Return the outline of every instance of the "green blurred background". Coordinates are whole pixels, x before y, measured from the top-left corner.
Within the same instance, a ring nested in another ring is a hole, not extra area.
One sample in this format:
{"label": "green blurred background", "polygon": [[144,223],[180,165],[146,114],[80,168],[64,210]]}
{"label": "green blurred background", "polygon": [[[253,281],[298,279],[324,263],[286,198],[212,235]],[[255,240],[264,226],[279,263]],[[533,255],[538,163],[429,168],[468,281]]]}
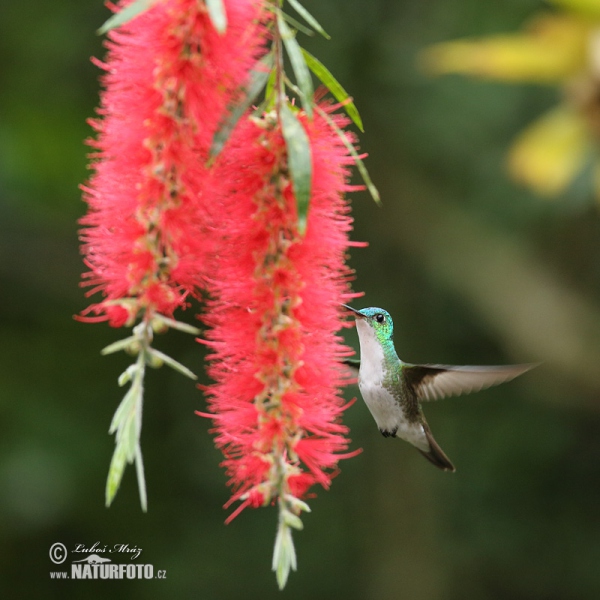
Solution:
{"label": "green blurred background", "polygon": [[[7,598],[313,598],[442,600],[481,599],[594,599],[600,597],[600,227],[598,209],[583,179],[556,201],[541,200],[508,181],[503,156],[513,135],[557,100],[558,92],[550,88],[482,83],[454,77],[428,79],[415,68],[416,53],[427,44],[463,36],[517,29],[542,3],[532,0],[370,0],[305,0],[334,40],[307,39],[304,45],[321,59],[355,97],[367,129],[360,143],[385,205],[378,209],[365,193],[353,195],[355,238],[371,245],[352,254],[357,289],[366,293],[354,306],[383,306],[395,317],[397,351],[406,361],[475,364],[544,361],[536,371],[498,389],[426,406],[427,416],[438,441],[459,469],[453,476],[436,470],[406,444],[382,438],[361,400],[345,413],[354,446],[365,452],[343,463],[330,491],[317,490],[303,531],[295,536],[300,567],[281,594],[269,569],[276,522],[275,509],[248,510],[226,527],[223,505],[229,496],[207,421],[192,414],[206,403],[194,384],[166,368],[149,373],[142,438],[149,495],[149,514],[140,512],[134,471],[130,466],[113,507],[104,508],[104,485],[114,441],[106,432],[121,393],[115,381],[127,364],[126,356],[99,357],[100,349],[124,334],[105,325],[84,325],[72,319],[87,303],[78,284],[81,271],[76,222],[85,210],[77,186],[87,178],[84,140],[91,132],[85,122],[97,105],[99,73],[88,58],[102,55],[101,40],[93,33],[109,14],[97,0],[3,2],[0,11],[0,318],[0,593]],[[166,581],[53,581],[48,550],[53,543],[124,543],[144,549],[140,561],[168,571]],[[158,347],[201,374],[204,350],[188,336],[175,332],[158,340]],[[357,346],[354,330],[347,339]]]}

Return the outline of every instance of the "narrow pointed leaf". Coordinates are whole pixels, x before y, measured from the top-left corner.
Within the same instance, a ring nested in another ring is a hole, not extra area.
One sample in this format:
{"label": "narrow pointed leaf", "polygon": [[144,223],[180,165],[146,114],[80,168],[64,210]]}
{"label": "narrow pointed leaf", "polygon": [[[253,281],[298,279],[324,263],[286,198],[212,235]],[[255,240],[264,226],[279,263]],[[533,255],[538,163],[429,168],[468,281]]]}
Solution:
{"label": "narrow pointed leaf", "polygon": [[226,119],[214,135],[209,155],[212,160],[219,155],[235,126],[241,117],[252,104],[258,96],[265,86],[270,76],[274,62],[274,57],[271,52],[258,63],[256,68],[251,71],[249,83],[246,88],[245,96],[242,101],[235,105]]}
{"label": "narrow pointed leaf", "polygon": [[358,111],[354,103],[349,95],[343,87],[332,74],[319,60],[303,48],[302,52],[307,65],[319,80],[328,88],[331,93],[340,103],[344,103],[344,109],[348,115],[360,130],[364,131],[362,120]]}
{"label": "narrow pointed leaf", "polygon": [[191,379],[196,380],[197,376],[189,369],[174,359],[163,353],[155,349],[149,348],[148,353],[160,359],[166,364],[175,370],[190,378]]}
{"label": "narrow pointed leaf", "polygon": [[288,0],[289,3],[299,15],[301,15],[310,26],[317,31],[324,37],[329,40],[330,37],[315,18],[308,11],[298,0]]}
{"label": "narrow pointed leaf", "polygon": [[301,520],[298,516],[294,514],[287,510],[284,515],[284,520],[287,525],[295,529],[299,530],[303,530],[303,524]]}
{"label": "narrow pointed leaf", "polygon": [[119,376],[118,381],[119,386],[121,387],[128,383],[132,379],[136,372],[137,368],[137,364],[132,364]]}
{"label": "narrow pointed leaf", "polygon": [[288,23],[294,28],[299,31],[300,31],[306,35],[310,36],[314,36],[314,31],[304,25],[291,16],[284,12],[281,13],[286,22]]}
{"label": "narrow pointed leaf", "polygon": [[297,206],[298,218],[298,229],[301,234],[305,233],[311,191],[312,175],[312,166],[310,144],[308,137],[301,123],[285,101],[281,107],[280,115],[283,134],[286,145],[288,157],[288,165]]}
{"label": "narrow pointed leaf", "polygon": [[179,321],[173,319],[159,314],[154,315],[154,319],[161,323],[170,328],[176,329],[186,333],[189,333],[193,335],[200,335],[201,331],[200,329],[189,324]]}
{"label": "narrow pointed leaf", "polygon": [[109,31],[118,27],[132,20],[152,7],[158,0],[136,0],[118,12],[112,15],[97,31],[98,35],[103,35]]}
{"label": "narrow pointed leaf", "polygon": [[296,570],[297,566],[297,562],[291,529],[284,522],[280,522],[278,529],[274,551],[272,567],[276,574],[276,579],[280,590],[284,589],[289,576],[290,570]]}
{"label": "narrow pointed leaf", "polygon": [[362,160],[359,156],[354,146],[347,138],[345,134],[335,123],[327,113],[317,106],[316,108],[320,115],[325,119],[338,135],[348,150],[350,154],[354,159],[357,167],[366,186],[374,201],[379,205],[381,205],[380,193],[373,183],[367,169]]}
{"label": "narrow pointed leaf", "polygon": [[305,61],[300,47],[293,33],[288,26],[280,12],[278,14],[278,27],[293,69],[299,89],[301,90],[301,101],[304,108],[309,117],[312,118],[313,110],[313,98],[314,90],[310,71]]}
{"label": "narrow pointed leaf", "polygon": [[106,485],[105,496],[105,506],[110,506],[119,488],[126,463],[126,453],[124,445],[117,445],[110,463],[109,472]]}
{"label": "narrow pointed leaf", "polygon": [[297,558],[294,544],[291,530],[289,533],[289,543],[290,563],[291,569],[295,571],[297,570]]}
{"label": "narrow pointed leaf", "polygon": [[143,512],[147,512],[147,496],[143,463],[141,449],[138,443],[136,448],[135,455],[136,470],[137,476],[141,507]]}
{"label": "narrow pointed leaf", "polygon": [[110,344],[104,348],[100,351],[101,355],[107,355],[127,348],[138,339],[134,336],[129,336],[129,337],[119,340]]}
{"label": "narrow pointed leaf", "polygon": [[311,512],[310,506],[303,501],[290,494],[285,495],[285,500],[290,503],[291,506],[299,510],[306,512]]}
{"label": "narrow pointed leaf", "polygon": [[134,461],[136,448],[138,444],[137,429],[134,415],[129,415],[126,427],[121,430],[123,433],[123,439],[122,443],[125,445],[127,462],[131,464]]}
{"label": "narrow pointed leaf", "polygon": [[274,104],[275,95],[274,93],[277,77],[276,69],[272,69],[267,81],[265,91],[265,101],[268,103],[266,109]]}
{"label": "narrow pointed leaf", "polygon": [[135,390],[133,384],[123,398],[115,412],[109,428],[109,435],[111,435],[121,427],[121,423],[127,418],[126,415],[131,409],[131,405],[135,400]]}
{"label": "narrow pointed leaf", "polygon": [[290,562],[287,553],[282,553],[282,557],[276,571],[276,578],[278,585],[279,589],[282,590],[285,588],[289,575],[290,567]]}
{"label": "narrow pointed leaf", "polygon": [[209,16],[215,28],[220,34],[224,34],[227,28],[227,17],[224,5],[222,0],[205,0]]}

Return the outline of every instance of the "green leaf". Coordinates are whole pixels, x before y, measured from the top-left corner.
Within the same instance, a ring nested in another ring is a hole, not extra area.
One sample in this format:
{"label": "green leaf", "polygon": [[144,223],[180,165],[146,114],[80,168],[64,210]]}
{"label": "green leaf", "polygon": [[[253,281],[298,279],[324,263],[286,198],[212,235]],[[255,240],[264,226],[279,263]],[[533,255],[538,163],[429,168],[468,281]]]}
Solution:
{"label": "green leaf", "polygon": [[[144,358],[147,353],[147,349],[143,349],[139,354],[136,363],[130,366],[120,377],[119,381],[124,383],[130,378],[131,385],[114,414],[109,430],[109,435],[116,432],[115,439],[116,445],[109,469],[105,493],[106,505],[110,506],[119,488],[126,463],[136,462],[142,509],[146,510],[146,494],[145,481],[139,479],[143,476],[143,464],[140,468],[141,454],[139,443],[141,431],[143,396]],[[149,339],[140,334],[139,325],[133,330],[140,335],[141,340],[147,343]],[[144,323],[144,331],[148,334],[149,327]]]}
{"label": "green leaf", "polygon": [[160,314],[155,314],[153,318],[153,322],[155,320],[160,323],[170,328],[176,329],[180,331],[194,335],[200,335],[201,331],[200,329],[184,322],[178,321]]}
{"label": "green leaf", "polygon": [[277,16],[278,18],[278,27],[294,72],[298,86],[302,93],[300,94],[303,107],[310,118],[312,118],[313,110],[313,85],[311,75],[299,45],[294,34],[290,29],[279,11]]}
{"label": "green leaf", "polygon": [[274,103],[275,96],[274,92],[277,79],[277,74],[275,69],[272,69],[270,74],[268,78],[265,90],[265,100],[267,103],[267,107],[273,105]]}
{"label": "green leaf", "polygon": [[360,130],[364,131],[362,120],[354,103],[346,91],[327,68],[315,57],[305,49],[301,49],[305,60],[308,67],[316,76],[329,90],[339,103],[344,103],[344,108],[348,115]]}
{"label": "green leaf", "polygon": [[276,537],[272,563],[272,569],[276,574],[276,579],[280,590],[283,590],[287,582],[289,576],[290,570],[297,570],[297,564],[296,555],[291,530],[287,524],[280,522]]}
{"label": "green leaf", "polygon": [[197,376],[189,369],[174,359],[163,353],[150,347],[147,351],[150,355],[155,357],[161,360],[166,364],[175,370],[179,372],[193,380],[197,380]]}
{"label": "green leaf", "polygon": [[573,12],[589,17],[596,18],[600,17],[600,6],[596,0],[551,0],[552,3]]}
{"label": "green leaf", "polygon": [[134,376],[138,368],[137,364],[132,364],[119,376],[118,381],[119,386],[121,387],[128,383]]}
{"label": "green leaf", "polygon": [[283,517],[286,524],[291,527],[298,530],[303,530],[303,524],[300,518],[296,515],[291,512],[286,510],[283,514]]}
{"label": "green leaf", "polygon": [[110,344],[104,348],[100,351],[101,355],[107,355],[130,347],[133,343],[138,341],[138,338],[135,336],[129,336],[129,337],[119,340]]}
{"label": "green leaf", "polygon": [[292,507],[298,510],[310,513],[311,511],[310,507],[303,501],[290,494],[286,494],[285,499]]}
{"label": "green leaf", "polygon": [[206,5],[210,19],[217,32],[221,34],[224,34],[227,28],[227,17],[223,2],[223,0],[205,0]]}
{"label": "green leaf", "polygon": [[136,450],[135,458],[136,466],[136,471],[138,482],[139,493],[140,497],[140,501],[143,512],[147,512],[147,496],[145,480],[143,463],[141,449],[138,443]]}
{"label": "green leaf", "polygon": [[246,89],[245,96],[243,100],[234,106],[226,119],[214,135],[209,155],[212,160],[218,156],[224,146],[235,126],[241,117],[251,105],[265,86],[270,76],[274,62],[274,58],[273,53],[270,53],[257,63],[257,67],[252,70],[250,74],[250,79]]}
{"label": "green leaf", "polygon": [[314,36],[314,31],[304,25],[291,16],[284,12],[281,12],[282,15],[286,22],[290,24],[292,27],[308,36]]}
{"label": "green leaf", "polygon": [[110,506],[119,488],[126,463],[126,452],[125,445],[119,443],[116,447],[111,460],[105,491],[105,504],[108,508]]}
{"label": "green leaf", "polygon": [[298,229],[301,235],[306,231],[307,216],[311,191],[312,175],[311,152],[309,139],[301,123],[285,101],[281,106],[280,114],[283,136],[286,144],[288,160],[288,166],[290,173],[297,206],[298,218]]}
{"label": "green leaf", "polygon": [[359,156],[354,146],[347,138],[345,134],[335,123],[328,114],[316,105],[317,112],[325,119],[338,135],[343,142],[351,156],[353,157],[360,173],[366,186],[374,201],[379,205],[381,205],[381,201],[379,192],[373,183],[367,169],[362,160]]}
{"label": "green leaf", "polygon": [[96,32],[101,35],[130,21],[151,8],[158,0],[136,0],[117,13],[113,14]]}
{"label": "green leaf", "polygon": [[330,37],[325,31],[316,19],[304,7],[298,0],[288,0],[289,4],[295,9],[298,14],[302,16],[309,25],[317,31],[324,37],[329,40]]}
{"label": "green leaf", "polygon": [[[120,429],[123,423],[127,417],[126,413],[130,412],[132,408],[132,404],[136,401],[135,395],[137,391],[133,383],[130,388],[129,388],[115,412],[109,428],[109,435]],[[126,372],[133,367],[137,367],[137,363],[130,366]]]}
{"label": "green leaf", "polygon": [[122,443],[126,450],[126,458],[129,463],[133,463],[135,456],[136,448],[138,444],[135,414],[130,414],[124,428],[119,430],[122,432],[122,442],[120,439],[118,443]]}

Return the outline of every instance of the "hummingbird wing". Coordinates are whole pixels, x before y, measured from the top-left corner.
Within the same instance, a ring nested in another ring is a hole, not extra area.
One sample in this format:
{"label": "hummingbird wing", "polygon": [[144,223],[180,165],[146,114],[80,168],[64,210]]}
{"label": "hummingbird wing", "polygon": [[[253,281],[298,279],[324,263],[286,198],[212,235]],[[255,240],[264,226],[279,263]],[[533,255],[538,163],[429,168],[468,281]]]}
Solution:
{"label": "hummingbird wing", "polygon": [[421,365],[404,363],[401,368],[408,382],[413,388],[419,401],[428,401],[441,399],[446,397],[470,393],[509,381],[538,365],[532,364],[526,364],[499,366],[460,366],[438,365]]}

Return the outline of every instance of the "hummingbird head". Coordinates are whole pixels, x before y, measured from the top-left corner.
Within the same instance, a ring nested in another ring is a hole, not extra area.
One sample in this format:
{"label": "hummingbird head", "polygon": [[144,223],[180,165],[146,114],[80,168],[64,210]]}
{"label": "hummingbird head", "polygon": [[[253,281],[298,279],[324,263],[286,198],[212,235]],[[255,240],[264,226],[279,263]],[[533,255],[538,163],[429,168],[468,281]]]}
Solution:
{"label": "hummingbird head", "polygon": [[367,331],[363,328],[368,328],[382,344],[393,339],[393,322],[389,313],[383,309],[375,307],[371,307],[358,310],[352,308],[346,305],[342,305],[351,312],[352,312],[357,321],[357,327],[360,337],[361,331]]}

